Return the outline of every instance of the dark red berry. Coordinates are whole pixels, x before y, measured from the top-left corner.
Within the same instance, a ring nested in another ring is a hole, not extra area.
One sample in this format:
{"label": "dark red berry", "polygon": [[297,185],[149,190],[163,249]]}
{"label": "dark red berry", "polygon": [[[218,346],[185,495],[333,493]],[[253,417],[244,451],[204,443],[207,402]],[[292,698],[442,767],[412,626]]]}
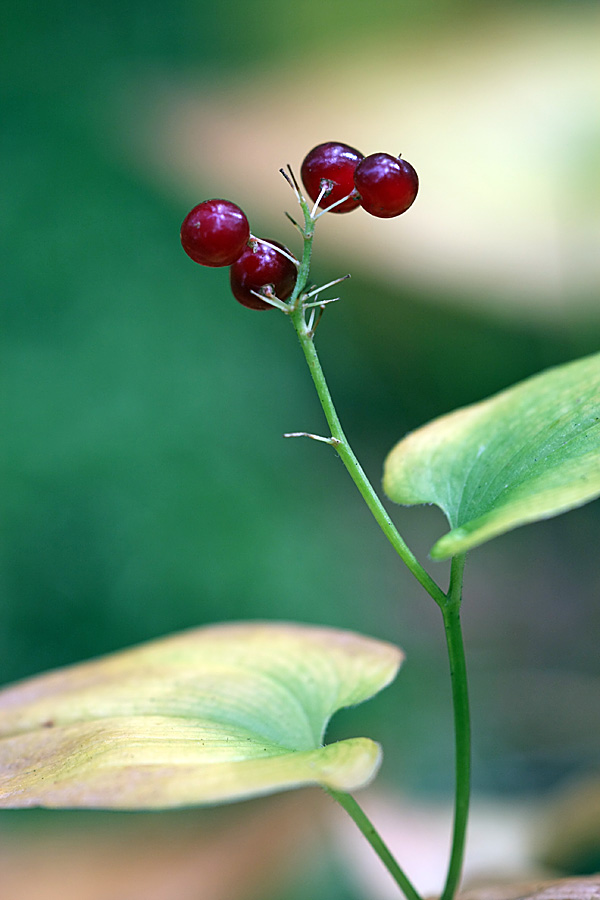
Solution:
{"label": "dark red berry", "polygon": [[216,267],[231,265],[241,254],[248,242],[250,234],[249,224],[245,214],[237,205],[227,200],[213,199],[204,201],[192,209],[183,221],[181,228],[181,241],[184,251],[196,262],[207,266]]}
{"label": "dark red berry", "polygon": [[360,198],[360,205],[369,213],[377,217],[385,218],[398,216],[409,208],[415,200],[419,185],[417,173],[411,165],[400,157],[394,157],[385,153],[377,153],[365,157],[356,168],[354,175],[354,182]]}
{"label": "dark red berry", "polygon": [[[243,305],[251,309],[262,310],[274,308],[256,296],[251,291],[271,290],[281,301],[287,299],[291,294],[295,285],[297,269],[292,261],[271,247],[259,242],[252,242],[231,267],[230,272],[231,289],[236,299]],[[283,244],[275,241],[268,242],[284,250]]]}
{"label": "dark red berry", "polygon": [[[363,158],[363,153],[346,144],[337,142],[327,142],[317,146],[308,153],[301,166],[301,177],[307,192],[313,201],[317,200],[324,183],[331,183],[331,191],[320,201],[319,206],[324,208],[354,192],[354,173],[357,165]],[[334,208],[331,212],[340,213],[348,212],[357,208],[359,204],[358,199],[352,197]]]}

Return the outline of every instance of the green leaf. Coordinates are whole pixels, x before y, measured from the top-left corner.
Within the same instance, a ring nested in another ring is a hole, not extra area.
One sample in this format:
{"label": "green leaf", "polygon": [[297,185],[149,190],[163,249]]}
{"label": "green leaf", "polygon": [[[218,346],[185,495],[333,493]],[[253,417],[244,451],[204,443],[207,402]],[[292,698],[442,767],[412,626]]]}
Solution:
{"label": "green leaf", "polygon": [[322,747],[323,734],[331,715],[339,709],[366,700],[393,680],[402,660],[402,652],[392,645],[344,631],[284,623],[252,622],[223,624],[197,629],[27,680],[0,692],[0,807],[44,806],[149,809],[224,802],[314,783],[341,791],[355,790],[372,780],[380,764],[381,750],[372,740],[357,737]]}
{"label": "green leaf", "polygon": [[462,553],[500,534],[524,524],[553,516],[583,504],[600,495],[600,353],[584,359],[548,370],[486,400],[437,419],[405,437],[390,453],[385,464],[384,489],[390,499],[403,504],[434,503],[445,512],[452,530],[436,543],[431,552],[432,557],[442,559]]}

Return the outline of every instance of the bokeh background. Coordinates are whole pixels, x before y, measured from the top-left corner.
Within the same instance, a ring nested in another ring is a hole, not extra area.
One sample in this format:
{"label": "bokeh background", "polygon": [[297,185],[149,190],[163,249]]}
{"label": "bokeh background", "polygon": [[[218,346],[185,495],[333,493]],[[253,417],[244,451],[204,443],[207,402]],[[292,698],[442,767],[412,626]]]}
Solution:
{"label": "bokeh background", "polygon": [[[580,0],[424,0],[170,1],[14,0],[6,6],[2,38],[2,186],[3,530],[0,677],[3,683],[201,623],[240,618],[283,618],[352,628],[400,643],[408,660],[395,686],[365,707],[338,715],[330,735],[368,734],[384,743],[385,761],[372,802],[385,802],[391,842],[401,821],[420,822],[424,838],[409,853],[428,862],[428,837],[445,821],[452,783],[451,717],[441,623],[436,609],[401,566],[371,520],[341,465],[323,445],[281,439],[287,430],[323,431],[323,421],[293,334],[282,315],[249,313],[231,299],[225,271],[200,269],[183,255],[177,234],[186,211],[205,197],[226,196],[245,206],[255,233],[298,246],[284,212],[295,203],[277,168],[300,161],[316,142],[341,139],[368,152],[401,152],[420,171],[421,191],[414,208],[399,220],[377,221],[360,212],[320,221],[314,276],[322,281],[353,272],[319,328],[318,346],[346,430],[371,479],[378,484],[384,455],[404,433],[437,415],[483,397],[543,368],[597,350],[600,337],[600,9]],[[473,696],[475,792],[490,809],[490,842],[497,847],[504,814],[508,814],[507,868],[527,843],[526,863],[579,873],[599,868],[600,807],[555,798],[585,779],[585,800],[599,796],[600,716],[598,502],[554,520],[518,530],[472,553],[467,569],[464,620]],[[241,898],[360,900],[366,890],[322,804],[308,791],[306,797],[259,801],[224,810],[149,816],[7,811],[1,814],[0,890],[6,899],[70,897],[62,875],[69,868],[78,900],[108,897],[219,900]],[[446,526],[436,509],[395,509],[394,519],[421,560]],[[520,832],[545,807],[545,825],[573,820],[574,850],[551,850],[552,836]],[[197,854],[200,868],[184,883],[176,877]],[[385,881],[367,895],[393,896]],[[426,563],[444,583],[444,565]]]}

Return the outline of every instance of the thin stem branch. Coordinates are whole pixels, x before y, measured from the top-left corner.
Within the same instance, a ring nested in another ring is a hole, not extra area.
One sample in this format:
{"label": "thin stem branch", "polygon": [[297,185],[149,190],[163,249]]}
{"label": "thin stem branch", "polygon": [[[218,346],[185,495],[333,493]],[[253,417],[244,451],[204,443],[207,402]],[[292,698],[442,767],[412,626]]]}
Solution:
{"label": "thin stem branch", "polygon": [[256,237],[257,236],[250,234],[250,240],[268,247],[287,259],[295,266],[299,268],[299,261],[284,249],[264,239]]}
{"label": "thin stem branch", "polygon": [[455,742],[455,802],[452,847],[445,885],[440,900],[452,900],[459,884],[463,867],[470,799],[471,763],[471,731],[467,675],[464,645],[460,620],[460,610],[462,599],[462,584],[465,555],[455,557],[452,561],[450,584],[446,605],[442,607],[451,678]]}
{"label": "thin stem branch", "polygon": [[408,900],[422,900],[420,895],[399,865],[368,817],[351,795],[327,789],[328,793],[339,803],[350,816],[386,867]]}

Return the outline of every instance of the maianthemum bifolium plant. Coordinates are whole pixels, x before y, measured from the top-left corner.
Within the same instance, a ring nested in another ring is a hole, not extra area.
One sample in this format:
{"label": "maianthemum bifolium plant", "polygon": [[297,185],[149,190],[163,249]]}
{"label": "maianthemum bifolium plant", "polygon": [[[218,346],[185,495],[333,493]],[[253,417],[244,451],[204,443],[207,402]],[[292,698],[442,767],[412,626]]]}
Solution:
{"label": "maianthemum bifolium plant", "polygon": [[[338,709],[370,698],[394,679],[404,656],[394,645],[342,630],[280,622],[251,621],[207,626],[24,681],[0,692],[0,807],[85,807],[138,810],[221,803],[311,784],[321,785],[350,815],[409,900],[422,899],[351,793],[373,779],[381,761],[381,747],[364,737],[323,744],[327,722]],[[296,432],[285,437],[308,437],[330,446],[339,456],[391,546],[441,610],[450,667],[455,738],[455,806],[453,836],[442,900],[451,900],[459,885],[464,853],[470,789],[470,725],[466,669],[460,617],[465,556],[469,550],[517,526],[566,511],[600,496],[600,353],[550,370],[480,402],[437,419],[401,440],[386,459],[383,485],[388,498],[402,504],[436,503],[445,512],[451,529],[431,549],[433,559],[452,559],[448,590],[441,588],[410,551],[359,464],[342,429],[315,348],[315,332],[326,308],[338,298],[323,299],[321,294],[344,278],[316,287],[309,278],[316,223],[324,213],[348,213],[358,207],[382,219],[399,215],[410,208],[418,192],[418,175],[409,163],[386,153],[364,154],[345,144],[329,142],[311,149],[302,163],[301,177],[312,203],[307,202],[290,167],[282,173],[295,193],[303,217],[300,224],[289,216],[303,240],[300,260],[279,242],[252,237],[246,214],[233,202],[216,198],[199,203],[186,217],[181,228],[182,247],[195,262],[209,266],[229,266],[232,292],[240,303],[253,310],[277,310],[287,315],[297,334],[329,428],[329,435]]]}

